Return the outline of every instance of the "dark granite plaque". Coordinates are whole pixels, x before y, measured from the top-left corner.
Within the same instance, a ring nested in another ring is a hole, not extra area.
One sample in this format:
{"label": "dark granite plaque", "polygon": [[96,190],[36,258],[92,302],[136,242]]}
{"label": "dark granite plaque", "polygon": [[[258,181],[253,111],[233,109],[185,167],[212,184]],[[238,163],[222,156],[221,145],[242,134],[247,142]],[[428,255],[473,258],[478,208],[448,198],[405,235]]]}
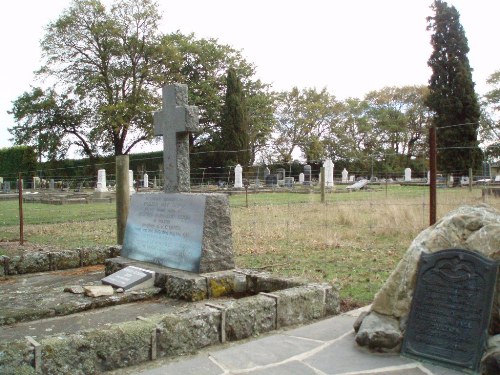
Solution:
{"label": "dark granite plaque", "polygon": [[438,363],[450,367],[478,371],[480,361],[486,344],[488,323],[490,317],[498,267],[498,263],[473,252],[460,249],[449,249],[430,254],[422,254],[420,261],[416,287],[403,343],[402,354]]}
{"label": "dark granite plaque", "polygon": [[122,256],[137,260],[154,263],[160,265],[192,272],[199,272],[203,236],[205,205],[205,196],[192,194],[162,193],[158,194],[136,194],[132,196],[125,233],[124,244],[121,252]]}
{"label": "dark granite plaque", "polygon": [[151,278],[153,273],[133,266],[129,266],[110,275],[109,275],[101,280],[102,283],[108,285],[126,290],[127,290]]}

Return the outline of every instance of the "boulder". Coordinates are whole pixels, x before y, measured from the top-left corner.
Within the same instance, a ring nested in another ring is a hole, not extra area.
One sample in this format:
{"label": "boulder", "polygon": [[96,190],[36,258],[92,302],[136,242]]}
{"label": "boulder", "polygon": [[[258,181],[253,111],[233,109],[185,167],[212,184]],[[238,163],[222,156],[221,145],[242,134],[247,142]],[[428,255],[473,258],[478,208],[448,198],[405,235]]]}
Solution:
{"label": "boulder", "polygon": [[[407,319],[410,311],[411,302],[416,282],[419,258],[422,253],[433,253],[444,249],[457,248],[473,251],[494,260],[500,260],[500,211],[484,204],[476,206],[463,206],[449,213],[432,226],[421,232],[412,242],[404,256],[388,279],[375,296],[370,312],[362,322],[358,322],[359,330],[356,336],[358,344],[377,350],[393,350],[398,333],[403,337]],[[490,329],[492,335],[499,333],[500,321],[499,315],[500,295],[500,290],[497,289],[492,315],[492,323]]]}

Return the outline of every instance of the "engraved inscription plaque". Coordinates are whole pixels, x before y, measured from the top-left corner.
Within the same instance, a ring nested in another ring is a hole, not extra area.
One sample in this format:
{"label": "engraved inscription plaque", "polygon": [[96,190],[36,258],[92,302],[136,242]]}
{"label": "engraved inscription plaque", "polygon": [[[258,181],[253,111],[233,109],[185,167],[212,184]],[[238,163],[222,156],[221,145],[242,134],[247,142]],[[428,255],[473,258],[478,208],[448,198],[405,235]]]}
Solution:
{"label": "engraved inscription plaque", "polygon": [[132,196],[121,255],[128,258],[192,272],[199,272],[202,247],[205,207],[205,195],[188,195],[172,193],[163,193],[161,194],[136,194]]}
{"label": "engraved inscription plaque", "polygon": [[100,281],[106,285],[110,285],[117,288],[121,288],[127,290],[152,278],[153,272],[132,266],[127,267],[107,276]]}
{"label": "engraved inscription plaque", "polygon": [[402,354],[431,361],[450,367],[478,371],[479,365],[487,339],[487,330],[490,317],[498,267],[498,263],[471,251],[459,249],[449,249],[430,254],[421,254],[416,286],[402,348]]}

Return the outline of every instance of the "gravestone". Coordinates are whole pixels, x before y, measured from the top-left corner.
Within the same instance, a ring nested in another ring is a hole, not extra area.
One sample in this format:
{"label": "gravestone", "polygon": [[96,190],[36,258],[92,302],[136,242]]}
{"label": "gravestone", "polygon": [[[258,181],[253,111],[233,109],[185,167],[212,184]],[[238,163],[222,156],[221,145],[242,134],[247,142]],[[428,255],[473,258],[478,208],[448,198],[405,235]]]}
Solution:
{"label": "gravestone", "polygon": [[404,181],[407,182],[411,182],[412,178],[412,172],[411,168],[406,168],[404,171]]}
{"label": "gravestone", "polygon": [[235,172],[235,182],[234,187],[237,188],[242,188],[243,186],[242,172],[242,168],[240,164],[237,164],[234,170]]}
{"label": "gravestone", "polygon": [[342,172],[342,183],[347,183],[349,181],[348,178],[348,172],[345,167]]}
{"label": "gravestone", "polygon": [[334,164],[331,159],[327,159],[323,164],[323,165],[325,172],[325,186],[328,187],[333,187],[334,185],[334,180],[333,176],[334,172]]}
{"label": "gravestone", "polygon": [[129,192],[130,194],[131,195],[135,193],[134,186],[133,170],[129,170],[128,175]]}
{"label": "gravestone", "polygon": [[189,151],[189,130],[198,128],[197,107],[186,106],[187,98],[187,86],[175,84],[163,88],[163,111],[155,113],[155,126],[164,125],[162,132],[167,137],[176,138],[175,142],[164,141],[164,153],[169,155],[165,160],[165,193],[147,194],[136,194],[132,196],[125,232],[125,236],[121,256],[141,261],[192,272],[202,273],[226,270],[234,268],[230,211],[227,196],[223,194],[198,194],[186,193],[190,190]]}
{"label": "gravestone", "polygon": [[304,173],[301,172],[299,175],[299,183],[302,184],[304,183]]}
{"label": "gravestone", "polygon": [[496,176],[494,181],[496,182],[500,182],[500,175],[498,175]]}
{"label": "gravestone", "polygon": [[478,371],[488,335],[487,330],[492,306],[498,267],[498,263],[475,252],[459,249],[448,249],[429,254],[422,253],[420,260],[416,284],[401,353],[409,356],[437,362],[450,367]]}
{"label": "gravestone", "polygon": [[55,183],[54,179],[50,179],[49,182],[49,188],[50,190],[54,190],[55,188]]}
{"label": "gravestone", "polygon": [[98,179],[95,191],[98,192],[107,192],[106,179],[106,171],[105,169],[101,169],[99,170],[98,171]]}
{"label": "gravestone", "polygon": [[294,178],[292,177],[285,177],[284,183],[285,187],[292,188],[294,185]]}
{"label": "gravestone", "polygon": [[355,182],[355,175],[351,175],[350,177],[349,175],[349,182]]}
{"label": "gravestone", "polygon": [[150,279],[154,276],[154,272],[132,266],[128,266],[102,279],[101,281],[103,284],[110,285],[116,288],[121,288],[127,290],[132,288],[137,285],[141,284]]}
{"label": "gravestone", "polygon": [[165,192],[190,192],[190,187],[189,136],[189,132],[195,132],[199,131],[199,121],[198,108],[194,106],[187,106],[188,96],[187,85],[179,84],[163,86],[163,105],[162,110],[154,113],[154,128],[156,136],[163,135],[164,151],[164,188]]}
{"label": "gravestone", "polygon": [[265,177],[265,184],[268,185],[274,186],[278,184],[278,176],[275,174],[270,174]]}
{"label": "gravestone", "polygon": [[277,168],[276,171],[277,178],[278,182],[278,184],[282,184],[283,186],[284,182],[286,173],[286,170],[283,168]]}
{"label": "gravestone", "polygon": [[312,176],[311,177],[312,169],[310,165],[305,165],[304,168],[304,173],[305,179],[304,184],[307,185],[311,184],[311,180]]}
{"label": "gravestone", "polygon": [[148,188],[149,186],[149,177],[147,173],[145,173],[143,177],[143,187]]}
{"label": "gravestone", "polygon": [[2,185],[2,191],[5,193],[10,193],[11,189],[11,182],[9,181],[4,181]]}

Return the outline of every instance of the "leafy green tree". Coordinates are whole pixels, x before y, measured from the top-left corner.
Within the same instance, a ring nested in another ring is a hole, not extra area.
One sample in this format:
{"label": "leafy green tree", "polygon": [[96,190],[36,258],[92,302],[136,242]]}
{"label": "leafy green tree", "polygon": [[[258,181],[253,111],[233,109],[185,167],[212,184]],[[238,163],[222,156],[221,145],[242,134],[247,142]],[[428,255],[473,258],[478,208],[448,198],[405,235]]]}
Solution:
{"label": "leafy green tree", "polygon": [[243,166],[247,166],[250,160],[249,137],[248,131],[247,110],[241,82],[233,68],[229,68],[227,72],[227,86],[224,105],[222,113],[221,124],[221,143],[224,151],[229,153],[224,155],[226,165],[242,164]]}
{"label": "leafy green tree", "polygon": [[484,97],[485,101],[485,109],[482,114],[480,132],[481,139],[485,146],[485,157],[492,161],[500,159],[500,70],[490,75],[487,81],[488,84],[493,86],[492,90],[486,93]]}
{"label": "leafy green tree", "polygon": [[329,157],[325,145],[325,138],[332,123],[338,115],[337,110],[337,103],[335,97],[328,93],[325,88],[320,91],[313,89],[307,89],[299,90],[296,86],[289,92],[284,92],[280,93],[277,99],[276,122],[274,130],[275,137],[273,146],[279,162],[288,163],[292,161],[294,152],[297,148],[308,158],[308,162]]}
{"label": "leafy green tree", "polygon": [[480,115],[480,109],[472,78],[471,69],[467,55],[469,51],[467,39],[463,28],[460,22],[459,12],[455,8],[440,0],[435,0],[432,6],[435,13],[433,17],[428,17],[428,30],[432,30],[431,43],[434,49],[427,63],[432,69],[432,75],[429,82],[429,94],[426,103],[434,114],[433,124],[436,128],[438,155],[438,169],[444,172],[453,173],[468,174],[468,168],[478,169],[482,160],[482,156],[477,139]]}

